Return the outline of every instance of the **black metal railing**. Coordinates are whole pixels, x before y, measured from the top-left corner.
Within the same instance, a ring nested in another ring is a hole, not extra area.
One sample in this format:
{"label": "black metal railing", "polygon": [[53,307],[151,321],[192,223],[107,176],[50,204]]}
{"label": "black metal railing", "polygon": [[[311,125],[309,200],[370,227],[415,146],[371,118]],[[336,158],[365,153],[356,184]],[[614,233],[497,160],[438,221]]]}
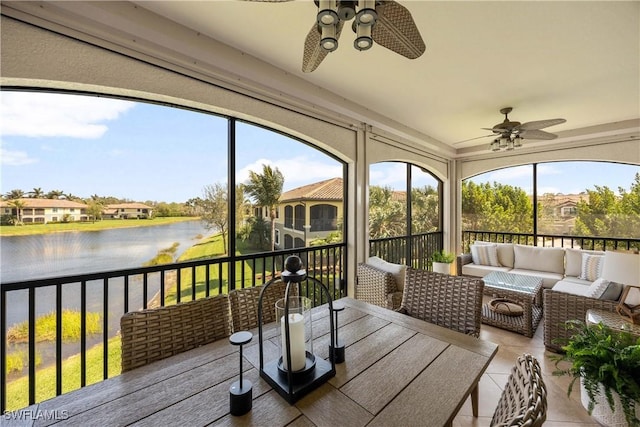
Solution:
{"label": "black metal railing", "polygon": [[[120,316],[129,311],[167,305],[228,292],[233,289],[262,285],[283,270],[285,259],[290,255],[298,255],[306,267],[308,275],[326,284],[335,299],[346,295],[345,279],[346,275],[345,243],[307,248],[299,248],[275,252],[197,260],[163,265],[0,284],[0,328],[2,335],[0,342],[1,365],[0,369],[1,391],[1,413],[22,407],[7,407],[7,383],[8,327],[21,309],[28,326],[26,342],[11,347],[21,347],[28,355],[28,393],[23,406],[30,405],[55,395],[36,398],[36,348],[48,346],[47,352],[55,356],[55,394],[60,395],[63,389],[63,359],[72,354],[78,354],[80,360],[79,387],[87,386],[87,353],[90,347],[102,345],[102,379],[109,378],[109,341],[118,334]],[[67,309],[78,310],[80,326],[79,342],[71,348],[63,340],[63,312]],[[45,344],[36,342],[36,318],[48,312],[55,313],[55,339]],[[101,334],[89,335],[87,322],[88,313],[96,311],[100,314]],[[302,287],[303,291],[317,306],[327,301],[322,295],[315,295],[316,286]]]}
{"label": "black metal railing", "polygon": [[468,253],[470,245],[476,240],[500,243],[513,243],[527,245],[586,249],[591,250],[640,250],[640,238],[626,238],[604,237],[560,235],[503,232],[466,230],[462,232],[462,246],[463,252]]}
{"label": "black metal railing", "polygon": [[377,256],[389,262],[411,266],[414,268],[427,269],[429,265],[429,259],[434,252],[443,249],[443,232],[430,232],[416,235],[374,239],[369,239],[369,256]]}

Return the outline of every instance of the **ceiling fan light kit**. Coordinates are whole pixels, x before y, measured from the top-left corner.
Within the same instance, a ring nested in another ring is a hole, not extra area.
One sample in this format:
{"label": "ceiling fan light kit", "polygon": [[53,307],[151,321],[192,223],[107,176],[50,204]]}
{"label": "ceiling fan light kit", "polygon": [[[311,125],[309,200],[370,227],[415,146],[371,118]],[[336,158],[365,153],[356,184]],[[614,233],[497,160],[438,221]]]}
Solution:
{"label": "ceiling fan light kit", "polygon": [[[353,44],[355,49],[361,51],[370,49],[376,43],[409,59],[416,59],[424,53],[425,45],[410,12],[404,7],[392,0],[359,0],[355,1],[339,0],[315,0],[318,10],[315,21],[305,40],[302,67],[302,72],[313,72],[324,59],[328,53],[335,51],[338,47],[340,34],[345,22],[353,20],[351,27],[356,36]],[[256,0],[260,1],[275,1],[273,0]]]}
{"label": "ceiling fan light kit", "polygon": [[524,139],[532,139],[549,140],[557,138],[557,135],[540,130],[543,128],[558,124],[565,123],[566,119],[551,119],[522,123],[515,121],[509,121],[508,114],[512,111],[512,107],[505,107],[500,110],[500,113],[505,115],[504,121],[495,125],[491,128],[483,128],[492,131],[495,135],[499,135],[490,144],[489,149],[494,152],[505,151],[510,151],[522,147]]}

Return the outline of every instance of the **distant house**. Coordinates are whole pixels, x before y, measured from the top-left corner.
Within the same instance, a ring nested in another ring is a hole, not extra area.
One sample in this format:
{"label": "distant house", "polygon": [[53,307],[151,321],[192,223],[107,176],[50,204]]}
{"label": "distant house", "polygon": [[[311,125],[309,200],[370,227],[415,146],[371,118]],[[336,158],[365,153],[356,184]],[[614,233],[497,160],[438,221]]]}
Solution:
{"label": "distant house", "polygon": [[119,204],[110,204],[105,206],[102,212],[103,219],[147,219],[152,217],[153,212],[153,208],[147,205],[140,203],[121,203]]}
{"label": "distant house", "polygon": [[[308,246],[310,242],[316,239],[325,237],[329,234],[339,229],[339,221],[343,215],[343,197],[344,187],[342,178],[334,178],[296,188],[281,194],[276,223],[276,239],[275,243],[278,248],[283,249]],[[259,209],[255,213],[265,215],[265,209]]]}
{"label": "distant house", "polygon": [[22,222],[27,224],[32,223],[67,222],[86,221],[89,219],[86,211],[88,207],[86,204],[69,200],[59,199],[25,198],[17,199],[23,206],[19,214],[17,208],[12,204],[16,201],[11,200],[0,202],[0,211],[2,216],[11,216],[17,219],[19,215]]}

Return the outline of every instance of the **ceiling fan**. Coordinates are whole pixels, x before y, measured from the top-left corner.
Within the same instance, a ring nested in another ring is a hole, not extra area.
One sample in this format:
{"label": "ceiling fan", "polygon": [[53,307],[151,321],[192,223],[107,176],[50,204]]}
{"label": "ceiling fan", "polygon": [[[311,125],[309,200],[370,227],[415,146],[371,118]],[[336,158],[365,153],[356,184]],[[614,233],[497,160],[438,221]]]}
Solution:
{"label": "ceiling fan", "polygon": [[[358,50],[366,50],[372,47],[374,41],[378,44],[409,59],[416,59],[424,53],[426,47],[418,29],[409,11],[395,1],[363,0],[352,1],[338,0],[314,0],[319,9],[315,21],[305,40],[302,67],[302,71],[306,73],[314,71],[329,53],[337,49],[338,41],[345,23],[353,19],[352,28],[356,36],[354,47]],[[291,0],[255,0],[253,1],[282,2]]]}
{"label": "ceiling fan", "polygon": [[509,120],[508,115],[512,110],[512,107],[504,107],[499,112],[505,116],[503,122],[497,124],[490,128],[481,128],[492,131],[492,134],[486,135],[468,140],[459,142],[459,143],[481,138],[495,137],[490,146],[491,151],[512,150],[522,146],[522,139],[547,140],[551,140],[557,138],[557,134],[549,133],[540,129],[567,122],[562,118],[550,119],[534,121],[524,123]]}

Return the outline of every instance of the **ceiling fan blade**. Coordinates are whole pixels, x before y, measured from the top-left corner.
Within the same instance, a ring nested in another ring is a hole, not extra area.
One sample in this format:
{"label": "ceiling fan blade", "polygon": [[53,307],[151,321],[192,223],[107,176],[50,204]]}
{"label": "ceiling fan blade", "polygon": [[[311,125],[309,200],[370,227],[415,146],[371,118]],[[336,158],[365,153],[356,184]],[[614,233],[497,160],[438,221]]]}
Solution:
{"label": "ceiling fan blade", "polygon": [[[304,46],[302,69],[303,72],[308,73],[313,71],[317,68],[327,55],[327,51],[320,47],[321,34],[316,23],[314,23],[306,38]],[[339,39],[343,26],[343,22],[341,21],[337,24],[336,31],[336,39]]]}
{"label": "ceiling fan blade", "polygon": [[554,119],[550,119],[535,121],[527,122],[520,125],[519,128],[522,131],[538,130],[541,129],[566,122],[566,120],[561,118]]}
{"label": "ceiling fan blade", "polygon": [[[497,135],[493,134],[488,134],[490,135],[485,135],[469,139],[460,141],[453,143],[453,145],[455,145],[471,141],[484,138],[490,137],[494,137]],[[491,130],[490,128],[489,130]]]}
{"label": "ceiling fan blade", "polygon": [[378,18],[372,30],[372,37],[374,41],[382,46],[410,59],[415,59],[419,57],[424,53],[426,46],[410,13],[406,8],[393,1],[384,1],[376,7]]}
{"label": "ceiling fan blade", "polygon": [[520,132],[519,133],[520,136],[525,139],[548,140],[556,139],[558,135],[540,130],[533,129],[535,130],[528,130]]}

